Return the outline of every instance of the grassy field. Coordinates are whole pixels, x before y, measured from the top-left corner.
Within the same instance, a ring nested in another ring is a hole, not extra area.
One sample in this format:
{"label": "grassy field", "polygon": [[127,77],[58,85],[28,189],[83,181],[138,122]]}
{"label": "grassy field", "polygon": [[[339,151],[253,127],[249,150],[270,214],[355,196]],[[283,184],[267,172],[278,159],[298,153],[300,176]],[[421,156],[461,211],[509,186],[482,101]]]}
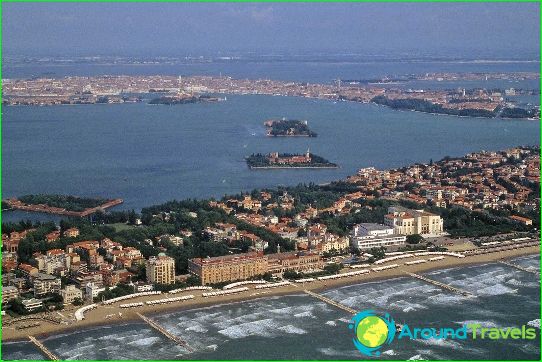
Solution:
{"label": "grassy field", "polygon": [[108,224],[108,226],[114,227],[116,232],[122,231],[125,230],[129,230],[135,228],[135,226],[133,225],[128,225],[124,223],[115,223],[113,224]]}

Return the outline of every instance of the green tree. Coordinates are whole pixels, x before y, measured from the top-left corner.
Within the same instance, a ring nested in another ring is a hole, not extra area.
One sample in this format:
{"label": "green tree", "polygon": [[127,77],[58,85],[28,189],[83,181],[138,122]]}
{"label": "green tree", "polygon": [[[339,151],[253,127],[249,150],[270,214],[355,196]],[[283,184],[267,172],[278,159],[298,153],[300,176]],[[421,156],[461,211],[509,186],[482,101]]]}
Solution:
{"label": "green tree", "polygon": [[407,243],[410,244],[419,244],[419,243],[424,241],[423,237],[421,235],[417,234],[412,234],[414,235],[407,235],[406,240]]}

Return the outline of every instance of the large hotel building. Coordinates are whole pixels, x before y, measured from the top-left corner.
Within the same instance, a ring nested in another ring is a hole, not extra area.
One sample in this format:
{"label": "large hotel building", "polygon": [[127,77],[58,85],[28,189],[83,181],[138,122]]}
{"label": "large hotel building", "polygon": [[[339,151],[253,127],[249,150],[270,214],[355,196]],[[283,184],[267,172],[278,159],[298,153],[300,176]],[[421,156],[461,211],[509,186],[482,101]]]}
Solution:
{"label": "large hotel building", "polygon": [[384,218],[384,224],[394,229],[394,234],[411,235],[415,234],[426,235],[438,235],[443,233],[443,220],[440,216],[421,210],[415,210],[409,209],[399,206],[393,206],[388,209],[388,213]]}
{"label": "large hotel building", "polygon": [[406,241],[406,236],[404,235],[394,234],[394,228],[389,226],[371,223],[360,223],[362,224],[355,225],[352,232],[351,242],[354,247],[361,250],[366,249],[370,249],[374,247],[386,247],[384,248],[396,247],[404,245]]}
{"label": "large hotel building", "polygon": [[248,252],[250,253],[229,255],[210,258],[197,258],[188,260],[188,269],[190,273],[199,277],[202,285],[250,279],[252,277],[265,274],[268,268],[268,258],[261,252]]}
{"label": "large hotel building", "polygon": [[244,280],[270,272],[274,274],[282,274],[285,270],[304,271],[312,271],[320,269],[324,266],[321,256],[315,253],[303,252],[288,252],[265,255],[261,252],[251,252],[251,253],[222,256],[210,258],[196,258],[188,261],[188,268],[190,273],[200,278],[202,285]]}

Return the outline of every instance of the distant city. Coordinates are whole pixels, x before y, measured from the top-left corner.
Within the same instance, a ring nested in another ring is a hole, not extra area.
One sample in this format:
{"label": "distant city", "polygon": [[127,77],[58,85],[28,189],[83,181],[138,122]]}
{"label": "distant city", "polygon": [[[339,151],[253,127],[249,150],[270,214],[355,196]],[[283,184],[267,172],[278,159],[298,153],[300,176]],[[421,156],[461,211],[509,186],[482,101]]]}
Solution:
{"label": "distant city", "polygon": [[[255,80],[244,80],[225,77],[193,76],[189,77],[153,76],[105,76],[103,77],[90,77],[42,78],[26,80],[15,80],[5,79],[3,83],[3,104],[18,105],[86,104],[136,102],[142,100],[136,96],[124,95],[131,93],[178,93],[176,97],[160,98],[150,103],[173,104],[207,100],[193,93],[248,94],[294,96],[342,101],[371,102],[399,109],[464,116],[519,118],[539,119],[540,109],[535,107],[524,109],[514,105],[513,98],[518,95],[537,95],[540,91],[519,89],[473,89],[435,90],[388,88],[379,87],[371,84],[392,84],[398,80],[387,77],[375,80],[358,81],[352,80],[346,82],[338,79],[334,85],[287,82],[263,79]],[[497,74],[463,73],[437,73],[408,77],[409,80],[440,81],[496,80],[534,80],[539,78],[538,73],[509,73]]]}

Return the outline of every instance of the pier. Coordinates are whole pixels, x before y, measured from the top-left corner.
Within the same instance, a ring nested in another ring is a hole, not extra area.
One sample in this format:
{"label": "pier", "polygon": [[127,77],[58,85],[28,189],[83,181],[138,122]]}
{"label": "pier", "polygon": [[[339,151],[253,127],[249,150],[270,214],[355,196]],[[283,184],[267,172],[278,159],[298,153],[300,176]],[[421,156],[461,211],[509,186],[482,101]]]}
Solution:
{"label": "pier", "polygon": [[505,265],[512,267],[521,271],[522,271],[534,274],[539,276],[540,275],[539,271],[532,270],[516,264],[503,260],[499,260],[498,262]]}
{"label": "pier", "polygon": [[190,352],[194,352],[193,348],[190,347],[186,341],[175,335],[174,335],[161,326],[153,320],[137,312],[136,314],[143,320],[153,328],[162,334],[167,338],[186,349],[186,350]]}
{"label": "pier", "polygon": [[358,312],[357,311],[349,307],[339,303],[331,299],[321,295],[305,289],[304,290],[305,293],[314,297],[326,303],[336,307],[345,311],[351,314],[355,314]]}
{"label": "pier", "polygon": [[474,294],[470,293],[470,292],[457,288],[447,284],[430,279],[421,275],[405,271],[406,274],[417,279],[424,281],[428,283],[439,287],[443,289],[457,293],[467,297],[474,297]]}
{"label": "pier", "polygon": [[61,360],[52,352],[42,343],[33,336],[29,335],[28,337],[31,342],[43,353],[46,355],[49,360],[56,361]]}

